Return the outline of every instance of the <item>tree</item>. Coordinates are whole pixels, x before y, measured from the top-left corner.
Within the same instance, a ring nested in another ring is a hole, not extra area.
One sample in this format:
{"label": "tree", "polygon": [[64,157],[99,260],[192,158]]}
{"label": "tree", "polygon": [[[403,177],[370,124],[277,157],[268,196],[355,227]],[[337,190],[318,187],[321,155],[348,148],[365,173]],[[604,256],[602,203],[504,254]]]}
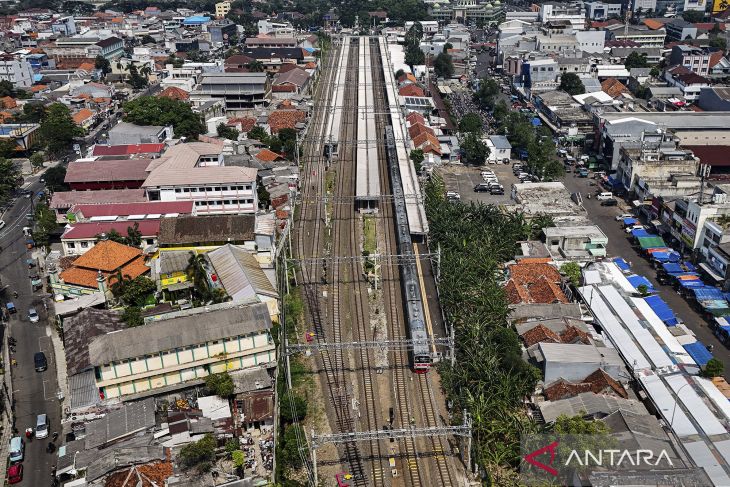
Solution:
{"label": "tree", "polygon": [[271,203],[271,199],[270,194],[266,188],[263,184],[259,183],[257,186],[257,195],[259,208],[263,209],[267,209]]}
{"label": "tree", "polygon": [[287,391],[283,396],[280,402],[280,411],[282,420],[288,423],[291,423],[297,421],[301,421],[307,416],[307,404],[305,400],[291,391]]}
{"label": "tree", "polygon": [[502,122],[509,112],[509,108],[504,100],[500,100],[494,107],[492,115],[499,125],[503,123]]}
{"label": "tree", "polygon": [[247,136],[249,139],[258,140],[266,144],[269,136],[267,132],[261,127],[257,125],[252,128],[248,132]]}
{"label": "tree", "polygon": [[566,73],[561,76],[561,81],[559,86],[559,90],[561,90],[571,95],[577,95],[585,93],[585,87],[580,79],[577,74],[573,73]]}
{"label": "tree", "polygon": [[567,276],[573,286],[579,286],[581,279],[581,269],[579,264],[575,262],[567,262],[560,267],[561,273]]}
{"label": "tree", "polygon": [[157,42],[156,41],[151,35],[147,34],[146,34],[140,39],[141,44],[154,44]]}
{"label": "tree", "polygon": [[150,279],[144,276],[139,276],[133,279],[119,271],[114,280],[111,284],[110,289],[115,297],[120,298],[125,305],[132,306],[141,307],[145,305],[148,299],[156,289],[156,284]]}
{"label": "tree", "polygon": [[434,70],[437,77],[445,78],[447,79],[452,77],[454,73],[454,67],[452,58],[450,55],[443,53],[439,53],[436,57],[433,64]]}
{"label": "tree", "polygon": [[17,167],[11,159],[0,158],[0,203],[4,203],[8,202],[19,185],[21,176],[19,167]]}
{"label": "tree", "polygon": [[189,469],[194,467],[200,472],[207,472],[212,467],[212,463],[215,458],[216,441],[212,434],[208,433],[198,441],[187,444],[181,449],[178,457],[182,468]]}
{"label": "tree", "polygon": [[695,23],[702,22],[705,16],[704,11],[686,10],[682,13],[682,18],[686,21],[691,23]]}
{"label": "tree", "polygon": [[638,293],[642,296],[644,296],[648,295],[649,288],[648,287],[646,284],[640,284],[637,288]]}
{"label": "tree", "polygon": [[459,131],[463,133],[473,133],[479,135],[482,131],[482,121],[480,116],[476,113],[466,113],[459,122]]}
{"label": "tree", "polygon": [[35,152],[29,158],[31,165],[34,169],[38,169],[42,168],[45,161],[44,153],[40,152]]}
{"label": "tree", "polygon": [[395,72],[394,76],[396,80],[398,79],[405,74],[405,71],[403,69],[399,69],[399,70]]}
{"label": "tree", "polygon": [[627,70],[634,68],[643,68],[648,67],[647,57],[646,53],[640,53],[637,51],[632,51],[627,57],[625,62],[625,66]]}
{"label": "tree", "polygon": [[55,213],[44,203],[40,203],[36,206],[35,213],[35,228],[33,232],[33,237],[37,246],[47,248],[49,244],[50,234],[54,232],[58,227]]}
{"label": "tree", "polygon": [[148,85],[148,80],[144,76],[140,75],[136,64],[132,63],[129,66],[129,83],[133,89],[142,89]]}
{"label": "tree", "polygon": [[140,247],[142,243],[142,235],[139,229],[139,223],[135,222],[133,226],[127,226],[127,237],[124,238],[124,244],[135,247]]}
{"label": "tree", "polygon": [[411,70],[414,65],[421,65],[425,64],[425,55],[421,49],[417,46],[407,46],[405,54],[405,63],[411,67]]}
{"label": "tree", "polygon": [[204,127],[199,116],[193,112],[191,106],[184,102],[166,97],[142,96],[124,104],[124,121],[144,126],[149,125],[174,126],[175,137],[186,137],[190,139],[197,139],[198,135],[204,132]]}
{"label": "tree", "polygon": [[719,360],[713,357],[708,361],[703,370],[702,375],[709,378],[718,377],[722,376],[724,372],[724,364]]}
{"label": "tree", "polygon": [[179,68],[183,66],[184,62],[184,60],[175,56],[176,55],[172,54],[166,59],[165,64],[170,64],[175,68]]}
{"label": "tree", "polygon": [[[70,190],[70,187],[65,183],[66,169],[64,166],[58,165],[47,169],[44,173],[43,176],[45,180],[45,185],[49,192],[61,192]],[[2,172],[2,168],[0,166],[0,172]]]}
{"label": "tree", "polygon": [[208,389],[215,394],[223,398],[228,398],[234,393],[234,385],[231,376],[225,372],[221,372],[223,373],[211,374],[205,377],[205,384]]}
{"label": "tree", "polygon": [[288,159],[292,160],[295,158],[295,154],[297,149],[297,142],[298,136],[296,130],[292,128],[283,128],[278,131],[277,136],[281,143],[281,149]]}
{"label": "tree", "polygon": [[422,24],[419,22],[414,22],[414,24],[410,27],[406,33],[404,38],[406,46],[411,47],[415,46],[416,48],[419,45],[424,33]]}
{"label": "tree", "polygon": [[110,61],[101,55],[97,55],[95,59],[95,68],[101,70],[104,76],[111,72],[111,66]]}
{"label": "tree", "polygon": [[41,102],[28,102],[23,105],[23,110],[14,116],[14,121],[17,123],[40,123],[46,112],[46,106]]}
{"label": "tree", "polygon": [[124,309],[122,314],[121,319],[126,323],[128,327],[136,327],[144,325],[144,319],[141,312],[141,308],[134,306],[129,306]]}
{"label": "tree", "polygon": [[660,75],[660,71],[658,67],[655,66],[650,69],[650,76],[653,78],[658,78]]}
{"label": "tree", "polygon": [[709,42],[709,46],[715,48],[719,49],[723,51],[727,50],[727,40],[723,37],[715,36],[717,37],[712,37]]}
{"label": "tree", "polygon": [[14,98],[16,95],[15,87],[10,81],[6,80],[0,80],[0,98],[9,96]]}
{"label": "tree", "polygon": [[206,302],[210,300],[212,293],[208,281],[206,266],[207,262],[205,256],[202,254],[197,254],[191,251],[186,270],[187,275],[193,282],[195,292],[201,301]]}
{"label": "tree", "polygon": [[251,72],[262,72],[265,70],[265,66],[262,61],[257,60],[253,60],[246,65],[247,69]]}
{"label": "tree", "polygon": [[296,424],[285,427],[283,436],[282,446],[278,453],[282,465],[285,465],[292,469],[299,469],[302,465],[302,459],[299,452],[298,438],[304,438],[306,437],[304,432],[300,425]]}
{"label": "tree", "polygon": [[410,151],[410,159],[413,163],[416,173],[420,173],[422,168],[422,164],[425,159],[424,155],[423,150],[419,149],[415,149]]}
{"label": "tree", "polygon": [[239,131],[232,127],[227,126],[225,123],[220,123],[217,127],[217,133],[219,137],[225,138],[230,140],[237,141],[239,135]]}
{"label": "tree", "polygon": [[605,435],[609,433],[609,429],[606,423],[602,421],[586,420],[580,415],[573,416],[559,415],[552,426],[552,432],[559,434],[574,435]]}
{"label": "tree", "polygon": [[453,49],[453,45],[450,43],[448,42],[444,44],[442,51],[444,53],[448,53],[449,49]]}
{"label": "tree", "polygon": [[461,144],[461,148],[465,164],[479,166],[484,164],[490,153],[489,149],[484,142],[483,143],[475,133],[468,133],[465,137]]}
{"label": "tree", "polygon": [[16,156],[16,149],[18,148],[17,144],[14,139],[9,139],[7,140],[0,140],[0,158],[11,158]]}
{"label": "tree", "polygon": [[480,81],[479,88],[474,96],[477,101],[482,108],[491,109],[494,107],[495,100],[500,91],[500,87],[494,79],[490,78],[485,78]]}
{"label": "tree", "polygon": [[75,137],[83,135],[83,130],[73,122],[69,108],[60,103],[53,103],[48,108],[41,122],[39,131],[41,136],[41,140],[45,140],[47,149],[49,153],[56,156],[61,155],[69,150]]}

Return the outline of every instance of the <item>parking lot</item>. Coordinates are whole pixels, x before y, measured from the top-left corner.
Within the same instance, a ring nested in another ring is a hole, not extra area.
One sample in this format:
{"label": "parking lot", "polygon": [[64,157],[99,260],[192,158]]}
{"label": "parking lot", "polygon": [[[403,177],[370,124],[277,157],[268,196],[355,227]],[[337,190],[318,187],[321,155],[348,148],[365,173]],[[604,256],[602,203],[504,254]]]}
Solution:
{"label": "parking lot", "polygon": [[[447,191],[453,191],[458,192],[461,196],[461,201],[468,202],[479,202],[496,205],[511,204],[510,191],[511,193],[511,184],[519,182],[513,174],[511,164],[488,164],[487,166],[479,167],[473,167],[457,165],[444,166],[437,169],[437,174],[441,176],[444,181]],[[487,192],[475,192],[474,188],[477,184],[482,183],[481,170],[492,170],[498,178],[499,182],[504,188],[504,195],[492,195]]]}

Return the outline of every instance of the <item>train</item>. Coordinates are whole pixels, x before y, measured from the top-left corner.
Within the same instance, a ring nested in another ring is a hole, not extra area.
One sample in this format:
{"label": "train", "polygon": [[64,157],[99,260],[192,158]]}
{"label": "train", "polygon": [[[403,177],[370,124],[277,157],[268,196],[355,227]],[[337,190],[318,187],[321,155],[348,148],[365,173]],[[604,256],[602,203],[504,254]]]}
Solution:
{"label": "train", "polygon": [[399,265],[407,327],[410,338],[413,342],[413,348],[409,354],[414,373],[426,373],[430,369],[432,362],[427,330],[425,324],[424,308],[419,285],[419,279],[407,216],[405,199],[398,162],[395,137],[393,127],[389,124],[385,129],[385,135],[388,167],[392,189],[396,229],[397,249],[403,261]]}

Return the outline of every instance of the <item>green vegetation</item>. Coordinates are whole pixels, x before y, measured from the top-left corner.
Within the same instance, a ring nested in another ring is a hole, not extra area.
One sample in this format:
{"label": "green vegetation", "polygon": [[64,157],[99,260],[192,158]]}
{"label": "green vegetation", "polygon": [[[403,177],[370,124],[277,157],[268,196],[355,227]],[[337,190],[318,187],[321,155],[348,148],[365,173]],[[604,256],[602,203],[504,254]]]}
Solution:
{"label": "green vegetation", "polygon": [[[47,169],[43,174],[46,187],[50,193],[66,191],[70,190],[70,188],[65,182],[66,170],[65,166],[57,165]],[[0,166],[0,173],[5,174],[1,165]]]}
{"label": "green vegetation", "polygon": [[468,165],[479,166],[485,164],[486,160],[490,154],[490,150],[485,143],[481,141],[479,137],[475,134],[470,132],[466,134],[461,143],[462,157],[463,162]]}
{"label": "green vegetation", "polygon": [[687,10],[682,13],[682,18],[686,21],[691,23],[695,23],[702,22],[705,16],[704,11]]}
{"label": "green vegetation", "polygon": [[134,306],[127,306],[124,310],[121,317],[128,327],[135,327],[144,325],[144,319],[142,315],[142,311],[140,307]]}
{"label": "green vegetation", "polygon": [[420,48],[420,42],[423,37],[423,28],[420,22],[415,22],[405,34],[405,63],[413,69],[413,65],[420,65],[425,64],[425,55]]}
{"label": "green vegetation", "polygon": [[194,302],[198,304],[213,303],[222,303],[227,297],[224,290],[220,288],[212,287],[208,280],[207,272],[206,268],[207,262],[204,254],[198,254],[191,251],[186,269],[187,277],[193,281],[194,298]]}
{"label": "green vegetation", "polygon": [[0,203],[5,203],[10,200],[14,192],[18,187],[22,180],[19,168],[18,168],[11,159],[0,158]]}
{"label": "green vegetation", "polygon": [[451,56],[443,52],[438,54],[434,60],[433,65],[434,71],[437,77],[448,79],[453,76],[455,70],[452,58]]}
{"label": "green vegetation", "polygon": [[269,192],[263,184],[259,183],[257,186],[257,192],[258,204],[259,208],[267,209],[271,203],[271,198]]}
{"label": "green vegetation", "polygon": [[556,148],[549,130],[544,126],[534,127],[528,116],[518,112],[509,112],[504,117],[496,119],[499,126],[498,132],[506,134],[511,144],[514,149],[525,149],[528,153],[527,165],[531,172],[539,176],[544,180],[549,181],[556,179],[564,174],[564,169],[562,163],[556,159]]}
{"label": "green vegetation", "polygon": [[191,106],[184,102],[166,97],[143,96],[124,104],[124,121],[144,126],[150,125],[173,126],[176,137],[185,137],[196,140],[199,134],[203,133],[205,130],[199,116],[193,112]]}
{"label": "green vegetation", "polygon": [[37,247],[49,247],[49,242],[50,234],[54,232],[59,226],[57,222],[55,213],[44,203],[39,203],[35,209],[35,226],[33,232],[33,238]]}
{"label": "green vegetation", "polygon": [[214,394],[223,398],[227,398],[234,394],[234,384],[230,375],[225,372],[221,372],[223,373],[211,374],[205,377],[205,386]]}
{"label": "green vegetation", "polygon": [[605,435],[609,433],[609,427],[602,421],[585,420],[581,415],[572,416],[560,415],[555,421],[551,428],[551,432],[559,434],[582,435]]}
{"label": "green vegetation", "polygon": [[551,219],[539,216],[528,222],[522,213],[504,213],[494,206],[446,202],[444,182],[435,176],[426,186],[426,206],[432,243],[440,245],[442,251],[440,292],[441,302],[447,321],[455,328],[456,344],[456,361],[454,366],[441,362],[442,383],[449,400],[453,401],[454,423],[462,422],[460,411],[467,409],[472,416],[475,460],[491,478],[486,480],[487,485],[502,485],[515,480],[514,468],[519,460],[520,434],[537,428],[522,410],[523,399],[531,393],[540,375],[540,371],[522,360],[520,344],[516,332],[508,326],[509,304],[501,284],[502,264],[514,257],[518,241],[535,238],[540,228],[552,225]]}
{"label": "green vegetation", "polygon": [[281,418],[283,422],[290,423],[303,420],[307,414],[307,404],[304,398],[290,391],[288,391],[280,398]]}
{"label": "green vegetation", "polygon": [[585,93],[585,87],[579,77],[574,73],[566,73],[561,76],[561,81],[558,89],[563,91],[571,95],[577,95]]}
{"label": "green vegetation", "polygon": [[[120,243],[125,245],[137,247],[141,246],[141,233],[139,229],[139,225],[136,221],[133,226],[127,226],[127,236],[122,236],[116,229],[112,229],[109,233],[105,235],[106,239]],[[96,239],[101,239],[102,235],[96,235]]]}
{"label": "green vegetation", "polygon": [[46,147],[49,153],[56,156],[61,155],[69,151],[75,137],[83,135],[83,131],[73,120],[69,108],[60,103],[53,103],[47,107],[40,124],[40,130],[41,140],[45,141]]}
{"label": "green vegetation", "polygon": [[417,174],[421,173],[423,161],[426,160],[422,149],[415,149],[411,151],[409,157],[413,164]]}
{"label": "green vegetation", "polygon": [[579,264],[575,262],[567,262],[560,267],[561,274],[566,275],[570,281],[573,286],[578,286],[581,281],[581,268]]}
{"label": "green vegetation", "polygon": [[196,442],[189,443],[180,450],[179,459],[181,466],[185,469],[190,469],[195,468],[199,473],[203,473],[209,471],[215,458],[216,441],[212,434],[208,433],[202,438]]}
{"label": "green vegetation", "polygon": [[459,131],[463,133],[472,133],[478,135],[482,134],[482,121],[480,117],[477,113],[468,113],[463,116],[459,122]]}
{"label": "green vegetation", "polygon": [[45,161],[45,157],[43,153],[44,152],[35,152],[30,156],[29,160],[33,169],[36,170],[42,168]]}
{"label": "green vegetation", "polygon": [[142,307],[146,305],[148,301],[148,297],[154,293],[156,289],[156,285],[154,281],[144,276],[139,276],[133,279],[119,271],[110,287],[111,292],[116,298],[120,299],[125,306]]}
{"label": "green vegetation", "polygon": [[23,105],[23,110],[15,115],[13,119],[14,123],[40,123],[44,116],[46,111],[46,106],[42,103],[29,101]]}
{"label": "green vegetation", "polygon": [[377,252],[376,218],[366,215],[363,219],[363,229],[364,237],[363,252],[367,255],[371,255]]}
{"label": "green vegetation", "polygon": [[141,89],[146,87],[149,82],[147,78],[150,71],[148,67],[144,66],[140,71],[134,63],[130,63],[128,67],[129,75],[128,82],[132,87],[134,89]]}
{"label": "green vegetation", "polygon": [[497,96],[500,92],[500,88],[497,82],[492,78],[485,78],[480,81],[479,89],[475,92],[474,97],[475,101],[483,108],[489,110],[494,109]]}
{"label": "green vegetation", "polygon": [[724,372],[724,363],[714,357],[707,362],[702,372],[702,375],[709,378],[717,377],[721,377]]}
{"label": "green vegetation", "polygon": [[632,51],[627,57],[625,62],[625,66],[627,70],[634,68],[645,68],[649,66],[646,53],[640,53],[637,51]]}
{"label": "green vegetation", "polygon": [[224,138],[234,141],[237,141],[239,136],[239,131],[232,127],[227,126],[225,123],[220,123],[216,128],[218,136]]}

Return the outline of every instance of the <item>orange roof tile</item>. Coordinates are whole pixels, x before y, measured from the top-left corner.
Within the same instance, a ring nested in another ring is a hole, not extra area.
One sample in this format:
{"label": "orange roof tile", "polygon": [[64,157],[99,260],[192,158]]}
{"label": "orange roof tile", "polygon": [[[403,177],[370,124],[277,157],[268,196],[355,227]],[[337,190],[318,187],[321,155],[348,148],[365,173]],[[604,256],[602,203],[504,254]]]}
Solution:
{"label": "orange roof tile", "polygon": [[663,23],[653,19],[645,19],[643,22],[648,28],[652,30],[656,30],[660,29],[664,27]]}
{"label": "orange roof tile", "polygon": [[529,347],[537,343],[547,342],[554,343],[561,343],[561,340],[558,334],[541,324],[540,324],[524,333],[522,336],[526,346]]}
{"label": "orange roof tile", "polygon": [[82,267],[110,272],[115,271],[136,257],[143,254],[140,249],[121,244],[110,240],[106,240],[100,242],[74,262],[74,267]]}
{"label": "orange roof tile", "polygon": [[185,101],[189,99],[189,93],[186,91],[177,87],[168,87],[157,96],[163,97],[167,97],[176,100]]}
{"label": "orange roof tile", "polygon": [[421,133],[412,139],[414,147],[422,149],[425,152],[434,152],[441,155],[440,144],[438,140],[435,136],[429,133]]}
{"label": "orange roof tile", "polygon": [[619,96],[624,93],[628,93],[629,89],[618,80],[614,78],[608,78],[601,83],[601,87],[603,91],[612,97],[615,98]]}
{"label": "orange roof tile", "polygon": [[399,89],[399,96],[407,96],[424,97],[425,95],[424,91],[418,86],[414,84],[409,84],[404,86]]}
{"label": "orange roof tile", "polygon": [[272,162],[282,157],[280,155],[268,149],[264,149],[255,155],[256,158],[262,161],[268,162]]}
{"label": "orange roof tile", "polygon": [[422,123],[418,122],[419,123],[412,124],[408,129],[409,135],[412,139],[419,135],[423,133],[428,133],[432,135],[436,135],[435,134],[434,130],[430,127],[427,126]]}
{"label": "orange roof tile", "polygon": [[[0,121],[5,122],[13,118],[13,114],[11,112],[5,111],[0,111]],[[16,150],[20,150],[20,147],[17,147]]]}
{"label": "orange roof tile", "polygon": [[317,66],[315,62],[309,61],[311,62],[307,62],[304,67],[306,69],[315,69]]}
{"label": "orange roof tile", "polygon": [[306,113],[304,111],[296,110],[276,110],[269,115],[268,119],[268,123],[272,133],[276,133],[283,128],[289,128],[294,129],[297,123],[304,121],[306,117]]}
{"label": "orange roof tile", "polygon": [[9,109],[15,108],[17,107],[17,103],[15,99],[9,96],[5,96],[5,97],[0,98],[0,103],[2,103],[2,108]]}
{"label": "orange roof tile", "polygon": [[724,52],[722,51],[718,51],[710,53],[709,66],[709,68],[712,68],[724,58]]}
{"label": "orange roof tile", "polygon": [[34,93],[43,91],[49,88],[48,87],[47,85],[35,85],[31,87],[31,92],[35,92]]}
{"label": "orange roof tile", "polygon": [[[561,281],[561,276],[556,268],[546,263],[525,263],[522,262],[508,266],[511,281],[513,281],[515,286],[525,291],[525,293],[517,293],[513,292],[508,295],[512,304],[516,304],[520,302],[529,303],[539,303],[546,304],[558,302],[567,303],[568,299],[562,291],[559,285]],[[512,299],[520,299],[516,302]]]}
{"label": "orange roof tile", "polygon": [[406,120],[410,123],[412,124],[419,123],[423,124],[425,123],[425,119],[422,114],[421,114],[417,112],[411,112],[406,116]]}
{"label": "orange roof tile", "polygon": [[80,64],[78,69],[81,70],[83,70],[89,72],[93,71],[96,69],[94,64],[85,62],[81,64]]}
{"label": "orange roof tile", "polygon": [[94,116],[94,112],[87,108],[83,108],[72,115],[72,119],[77,125],[81,125],[85,121]]}

